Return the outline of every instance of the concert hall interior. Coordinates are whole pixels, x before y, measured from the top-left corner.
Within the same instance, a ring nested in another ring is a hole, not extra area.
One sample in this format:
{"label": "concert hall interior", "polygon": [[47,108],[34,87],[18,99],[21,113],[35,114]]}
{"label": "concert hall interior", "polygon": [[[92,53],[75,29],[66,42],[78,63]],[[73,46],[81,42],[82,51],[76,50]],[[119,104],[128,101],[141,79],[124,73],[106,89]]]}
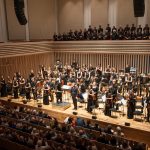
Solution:
{"label": "concert hall interior", "polygon": [[0,150],[30,150],[32,149],[39,150],[150,150],[150,28],[150,0],[10,0],[0,0]]}

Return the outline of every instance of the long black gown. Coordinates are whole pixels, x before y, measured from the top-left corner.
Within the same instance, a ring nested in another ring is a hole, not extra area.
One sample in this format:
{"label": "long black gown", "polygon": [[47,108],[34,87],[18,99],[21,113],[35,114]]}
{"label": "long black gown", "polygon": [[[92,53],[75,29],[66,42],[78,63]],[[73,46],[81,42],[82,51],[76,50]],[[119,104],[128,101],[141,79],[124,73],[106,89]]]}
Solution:
{"label": "long black gown", "polygon": [[43,104],[45,105],[49,105],[49,89],[47,88],[44,89],[43,98]]}
{"label": "long black gown", "polygon": [[7,87],[6,83],[4,79],[2,79],[1,82],[1,88],[0,93],[1,91],[1,97],[3,97],[7,96]]}
{"label": "long black gown", "polygon": [[135,98],[136,97],[132,96],[130,97],[129,98],[127,110],[127,115],[128,119],[133,119],[135,108],[135,101],[136,103]]}
{"label": "long black gown", "polygon": [[18,89],[18,83],[14,83],[13,87],[14,99],[17,99],[18,97],[18,91],[19,87]]}

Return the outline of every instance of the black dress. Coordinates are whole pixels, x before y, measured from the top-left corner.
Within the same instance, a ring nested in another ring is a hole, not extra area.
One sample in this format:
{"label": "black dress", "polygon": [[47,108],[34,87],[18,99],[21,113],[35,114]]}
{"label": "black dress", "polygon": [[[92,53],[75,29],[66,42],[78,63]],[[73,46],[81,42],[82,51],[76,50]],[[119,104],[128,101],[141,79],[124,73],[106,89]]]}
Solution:
{"label": "black dress", "polygon": [[128,119],[133,119],[135,108],[135,98],[136,97],[132,96],[129,98],[127,110],[127,115]]}
{"label": "black dress", "polygon": [[3,97],[7,96],[7,87],[4,79],[2,79],[1,82],[1,92],[0,90],[1,94],[1,97]]}
{"label": "black dress", "polygon": [[10,79],[7,83],[7,93],[8,95],[12,95],[12,81]]}
{"label": "black dress", "polygon": [[25,88],[26,94],[26,99],[29,100],[31,99],[31,89],[29,85],[28,84]]}
{"label": "black dress", "polygon": [[44,89],[43,98],[43,104],[45,105],[49,105],[49,89],[47,88]]}
{"label": "black dress", "polygon": [[87,107],[87,111],[91,113],[92,111],[92,106],[94,106],[93,99],[92,91],[91,93],[90,91],[88,98]]}
{"label": "black dress", "polygon": [[18,83],[14,83],[13,87],[14,99],[17,99],[18,97]]}

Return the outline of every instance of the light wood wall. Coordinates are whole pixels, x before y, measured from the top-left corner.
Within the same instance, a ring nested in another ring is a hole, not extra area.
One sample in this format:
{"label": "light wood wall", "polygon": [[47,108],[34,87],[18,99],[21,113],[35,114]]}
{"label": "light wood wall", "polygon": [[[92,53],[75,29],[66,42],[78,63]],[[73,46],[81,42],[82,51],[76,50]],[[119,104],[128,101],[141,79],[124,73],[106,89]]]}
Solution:
{"label": "light wood wall", "polygon": [[58,30],[60,33],[67,32],[71,29],[76,30],[74,29],[80,30],[78,29],[82,29],[84,28],[84,24],[83,20],[84,22],[83,13],[83,7],[84,1],[82,0],[59,0],[57,1],[58,3]]}
{"label": "light wood wall", "polygon": [[117,25],[120,26],[125,26],[127,24],[132,25],[130,24],[134,24],[136,25],[137,18],[134,17],[134,13],[133,0],[119,0],[118,3],[118,11],[117,16],[118,14],[117,18],[118,17],[117,21]]}
{"label": "light wood wall", "polygon": [[55,13],[55,0],[28,0],[28,9],[29,23],[30,39],[48,39],[52,38],[53,35],[56,29],[55,18],[56,18]]}
{"label": "light wood wall", "polygon": [[108,0],[92,0],[91,3],[91,25],[94,26],[99,27],[97,26],[102,25],[102,27],[106,27],[106,26],[108,22]]}
{"label": "light wood wall", "polygon": [[27,78],[32,68],[34,70],[35,74],[37,74],[39,70],[40,67],[39,66],[43,65],[47,67],[48,68],[49,66],[53,66],[53,53],[49,53],[51,52],[48,53],[27,55],[21,56],[12,57],[2,58],[0,60],[0,75],[4,75],[5,77],[5,79],[8,75],[12,77],[15,72],[20,72],[23,77]]}

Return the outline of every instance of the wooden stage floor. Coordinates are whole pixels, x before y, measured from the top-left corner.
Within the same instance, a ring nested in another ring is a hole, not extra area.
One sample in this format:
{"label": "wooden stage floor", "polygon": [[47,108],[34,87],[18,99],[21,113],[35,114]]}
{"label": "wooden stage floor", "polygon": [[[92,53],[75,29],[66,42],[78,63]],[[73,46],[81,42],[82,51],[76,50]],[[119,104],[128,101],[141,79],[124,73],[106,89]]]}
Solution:
{"label": "wooden stage floor", "polygon": [[[150,148],[150,123],[145,121],[140,122],[133,119],[127,119],[126,112],[127,112],[127,108],[126,107],[124,108],[125,116],[121,115],[118,114],[120,113],[114,113],[117,117],[118,118],[108,117],[110,116],[105,116],[102,110],[96,109],[95,108],[95,112],[97,117],[97,119],[93,121],[95,121],[100,123],[101,124],[99,125],[104,124],[102,125],[111,124],[115,126],[121,126],[124,132],[125,132],[125,136],[129,138],[133,140],[137,140],[138,141],[147,143],[149,146]],[[12,99],[12,103],[23,106],[30,107],[38,109],[41,109],[49,114],[54,117],[57,117],[58,121],[63,122],[63,121],[67,116],[71,116],[75,110],[73,110],[73,106],[71,97],[69,97],[69,99],[65,101],[71,103],[71,107],[70,107],[65,110],[59,110],[56,108],[52,108],[52,104],[51,103],[48,105],[42,105],[42,108],[38,108],[38,103],[33,100],[32,100],[26,104],[23,104],[22,100],[20,99]],[[79,114],[76,115],[87,119],[92,119],[92,115],[94,115],[89,113],[85,110],[85,104],[78,103],[78,109],[75,111]],[[7,102],[8,98],[6,97],[2,98],[0,98],[0,101],[3,102]],[[130,123],[130,127],[125,126],[125,122]],[[137,118],[140,118],[140,116],[137,116]],[[83,105],[80,108],[79,106]],[[144,136],[145,138],[141,137]],[[137,136],[138,134],[139,136],[139,137]],[[127,136],[126,135],[127,132]]]}

